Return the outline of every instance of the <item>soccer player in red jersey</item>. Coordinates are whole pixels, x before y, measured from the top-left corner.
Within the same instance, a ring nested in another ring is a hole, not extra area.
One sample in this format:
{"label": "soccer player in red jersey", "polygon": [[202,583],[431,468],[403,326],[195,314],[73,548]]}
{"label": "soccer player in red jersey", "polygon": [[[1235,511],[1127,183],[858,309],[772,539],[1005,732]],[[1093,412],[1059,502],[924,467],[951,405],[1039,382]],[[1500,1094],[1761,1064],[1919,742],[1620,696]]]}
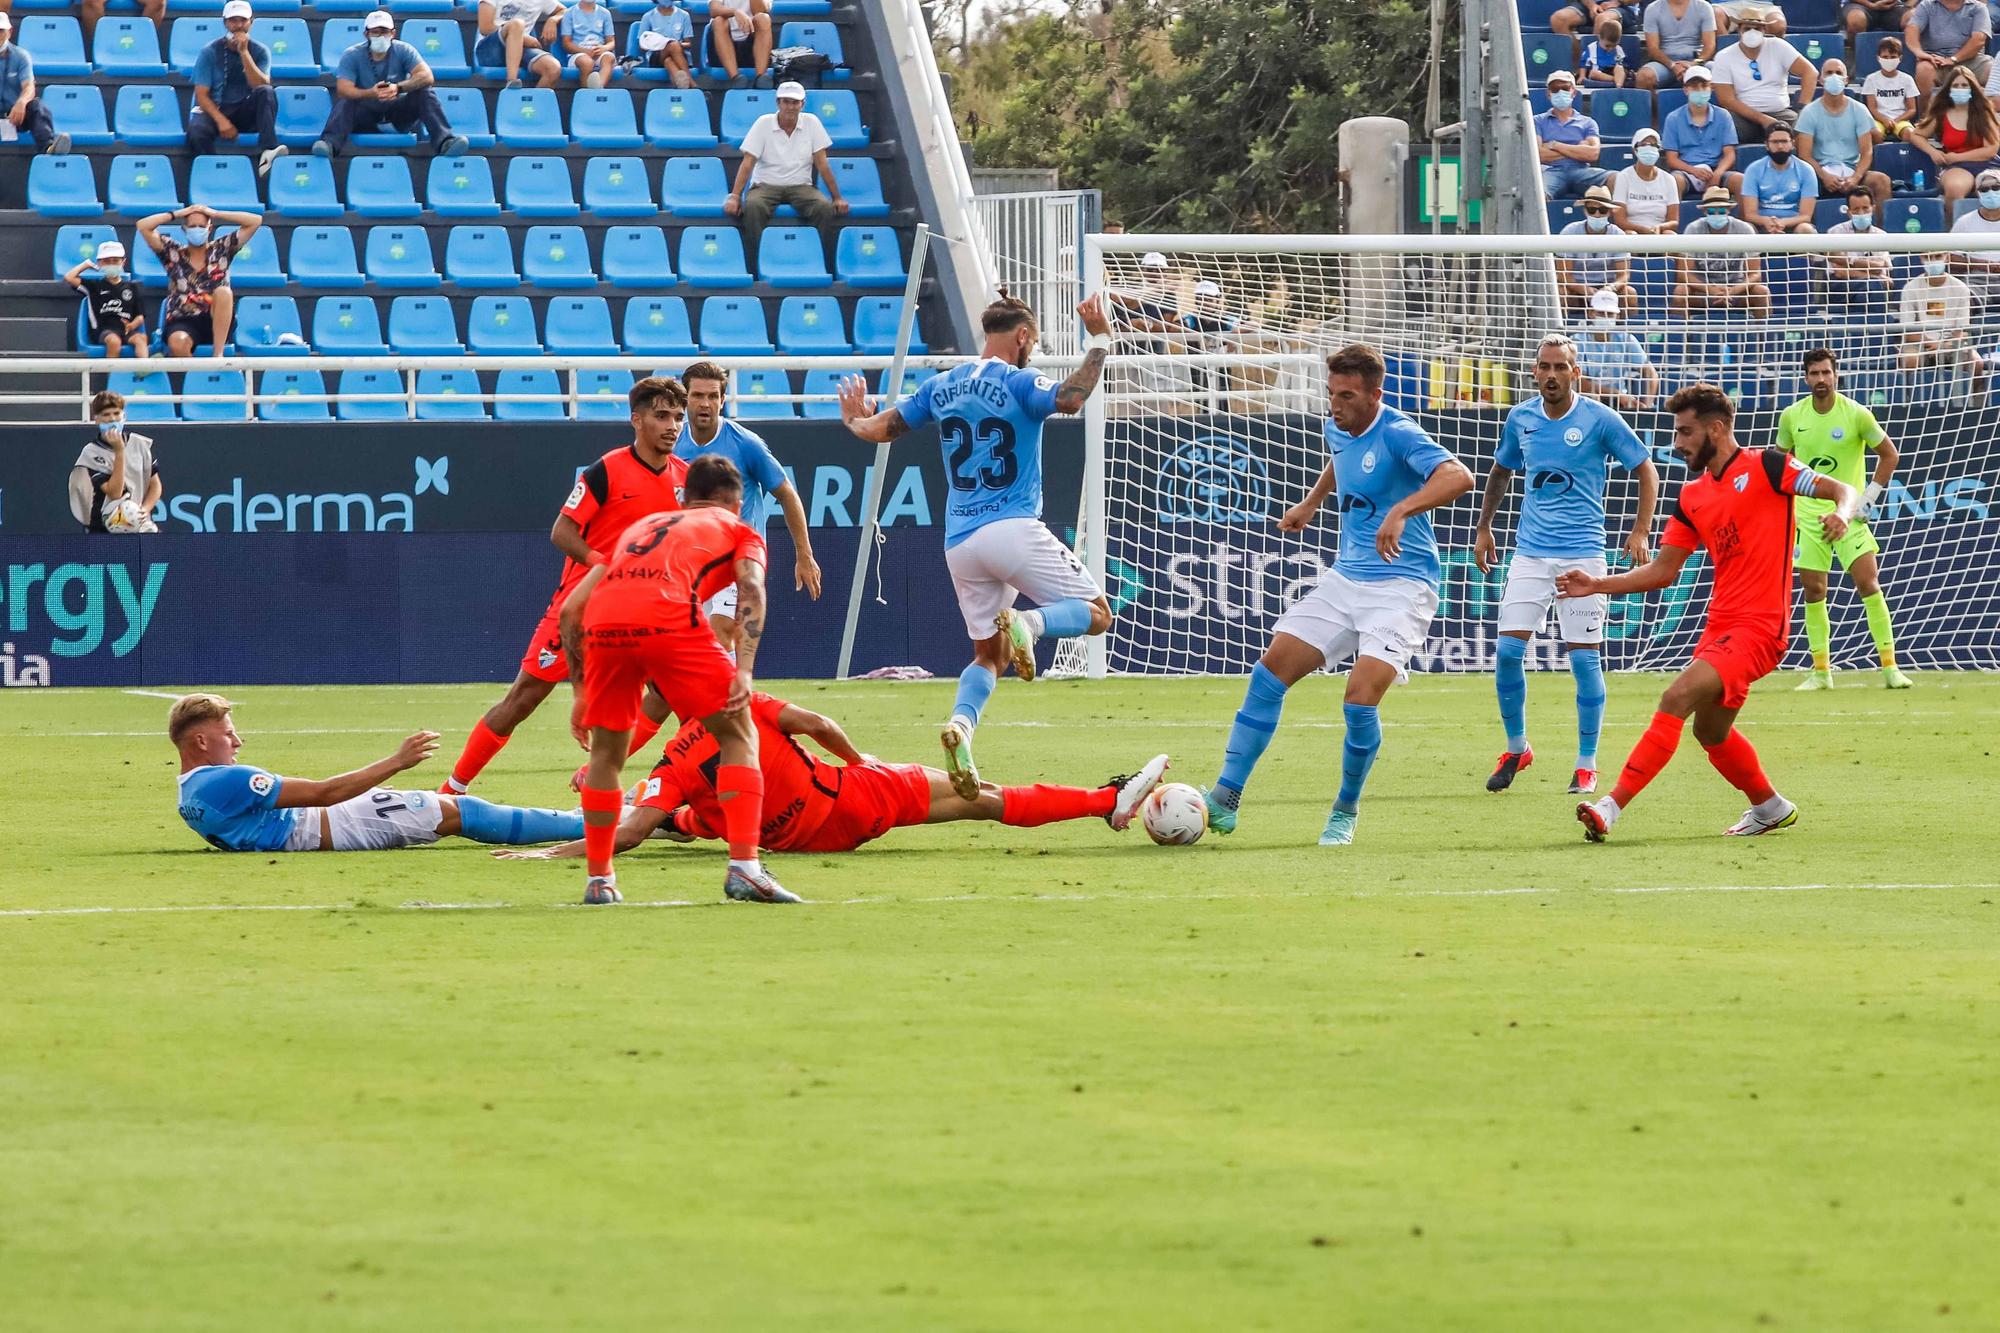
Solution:
{"label": "soccer player in red jersey", "polygon": [[1753,683],[1777,667],[1790,634],[1794,497],[1815,497],[1836,505],[1819,519],[1827,541],[1838,542],[1859,508],[1855,489],[1804,467],[1790,453],[1740,448],[1733,434],[1734,405],[1721,389],[1701,383],[1680,389],[1665,405],[1675,418],[1675,451],[1695,475],[1681,490],[1655,559],[1639,569],[1607,578],[1576,570],[1557,576],[1558,592],[1565,597],[1641,592],[1669,587],[1695,549],[1707,547],[1714,566],[1714,586],[1707,621],[1690,664],[1663,693],[1651,724],[1631,753],[1611,794],[1597,801],[1578,804],[1576,813],[1589,841],[1603,842],[1622,811],[1671,760],[1687,717],[1694,716],[1694,732],[1714,767],[1753,804],[1726,834],[1751,837],[1795,824],[1798,810],[1768,782],[1752,744],[1733,726]]}
{"label": "soccer player in red jersey", "polygon": [[[635,384],[629,395],[634,436],[631,445],[609,452],[582,471],[553,524],[550,541],[566,556],[560,583],[530,641],[510,690],[474,727],[441,792],[461,795],[511,738],[512,731],[532,714],[567,674],[558,626],[562,605],[592,567],[603,563],[622,532],[640,517],[678,509],[687,465],[672,454],[685,413],[686,391],[676,379],[649,376]],[[642,718],[634,747],[645,745],[661,725]]]}
{"label": "soccer player in red jersey", "polygon": [[[646,686],[652,684],[678,718],[701,719],[718,744],[714,786],[730,852],[724,894],[744,901],[799,902],[762,868],[757,851],[764,799],[756,732],[749,711],[755,656],[765,628],[765,543],[740,517],[742,476],[727,458],[708,454],[689,465],[684,486],[684,509],[643,518],[624,530],[606,564],[591,569],[563,606],[559,625],[574,687],[571,729],[591,752],[582,798],[587,864],[586,903],[620,902],[612,871],[616,826],[624,803],[618,782]],[[733,582],[739,594],[734,662],[715,634],[702,604]]]}

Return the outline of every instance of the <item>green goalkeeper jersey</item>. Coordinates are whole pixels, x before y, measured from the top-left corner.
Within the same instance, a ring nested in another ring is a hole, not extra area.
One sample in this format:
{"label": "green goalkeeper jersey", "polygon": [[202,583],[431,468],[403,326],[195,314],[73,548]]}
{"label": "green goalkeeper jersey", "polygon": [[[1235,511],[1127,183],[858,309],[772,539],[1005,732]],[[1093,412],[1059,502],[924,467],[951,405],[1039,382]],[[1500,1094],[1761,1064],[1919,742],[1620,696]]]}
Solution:
{"label": "green goalkeeper jersey", "polygon": [[[1831,411],[1818,413],[1810,396],[1784,409],[1779,422],[1777,442],[1780,449],[1795,455],[1812,470],[1863,491],[1867,481],[1866,455],[1887,437],[1869,409],[1838,393]],[[1797,512],[1817,514],[1833,510],[1834,502],[1811,497],[1797,497]]]}

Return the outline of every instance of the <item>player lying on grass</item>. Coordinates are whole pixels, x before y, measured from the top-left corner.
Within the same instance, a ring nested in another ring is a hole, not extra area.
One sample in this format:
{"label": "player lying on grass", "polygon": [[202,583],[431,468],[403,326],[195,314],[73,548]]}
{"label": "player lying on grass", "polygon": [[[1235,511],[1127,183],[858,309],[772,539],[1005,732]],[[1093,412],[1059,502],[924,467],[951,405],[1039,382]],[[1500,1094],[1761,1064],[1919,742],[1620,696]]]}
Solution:
{"label": "player lying on grass", "polygon": [[[1036,827],[1053,822],[1100,817],[1118,831],[1126,828],[1168,767],[1168,756],[1158,754],[1131,777],[1115,777],[1097,789],[1041,785],[1002,787],[983,782],[974,798],[960,796],[948,774],[922,765],[887,763],[860,753],[836,720],[760,692],[751,696],[750,711],[759,735],[757,754],[766,794],[759,844],[775,852],[849,852],[897,827],[967,821],[999,822],[1014,827]],[[670,740],[657,767],[637,789],[616,834],[617,851],[630,851],[658,830],[674,840],[723,837],[724,819],[716,785],[720,754],[717,740],[700,721],[691,721]],[[583,841],[527,853],[495,853],[509,859],[584,856]],[[843,762],[833,765],[799,743],[806,737]]]}
{"label": "player lying on grass", "polygon": [[180,756],[178,813],[191,829],[220,851],[358,851],[425,845],[451,835],[486,843],[521,845],[581,837],[583,825],[580,813],[496,805],[471,796],[386,788],[379,784],[428,760],[437,748],[438,733],[426,731],[409,736],[393,755],[352,772],[323,780],[283,777],[236,761],[243,742],[233,726],[230,701],[209,692],[180,697],[169,712],[169,735]]}

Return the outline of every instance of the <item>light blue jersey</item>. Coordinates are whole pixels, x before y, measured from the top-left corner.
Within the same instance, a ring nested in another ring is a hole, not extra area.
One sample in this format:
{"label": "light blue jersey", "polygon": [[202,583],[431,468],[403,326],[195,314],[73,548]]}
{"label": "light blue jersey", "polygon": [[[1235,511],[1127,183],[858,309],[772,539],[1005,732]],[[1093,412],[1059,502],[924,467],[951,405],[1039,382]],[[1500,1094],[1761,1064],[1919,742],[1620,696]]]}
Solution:
{"label": "light blue jersey", "polygon": [[1004,519],[1041,517],[1043,498],[1041,452],[1043,420],[1056,410],[1057,384],[1034,371],[1016,368],[996,358],[985,358],[932,377],[898,403],[896,409],[910,428],[937,421],[949,494],[945,514],[945,547],[950,550],[984,525]]}
{"label": "light blue jersey", "polygon": [[1369,582],[1400,578],[1420,580],[1435,589],[1441,581],[1441,564],[1429,514],[1419,514],[1406,520],[1396,561],[1384,561],[1374,545],[1384,514],[1396,504],[1421,489],[1436,468],[1454,458],[1404,413],[1383,403],[1372,423],[1358,436],[1349,436],[1328,417],[1323,434],[1334,465],[1340,512],[1339,546],[1335,569],[1353,580]]}
{"label": "light blue jersey", "polygon": [[782,467],[760,436],[726,417],[720,421],[716,437],[703,446],[694,442],[689,425],[684,423],[674,450],[675,456],[689,462],[704,455],[715,454],[726,458],[735,465],[743,478],[744,493],[740,519],[762,536],[772,507],[771,494],[786,484],[788,479]]}
{"label": "light blue jersey", "polygon": [[314,812],[304,808],[275,808],[283,780],[268,772],[246,764],[202,766],[179,776],[178,812],[186,824],[215,848],[228,851],[284,851],[300,819]]}
{"label": "light blue jersey", "polygon": [[1605,490],[1611,461],[1630,471],[1648,459],[1648,451],[1617,411],[1594,399],[1577,395],[1567,415],[1551,421],[1539,396],[1511,409],[1494,459],[1499,466],[1526,473],[1526,491],[1516,540],[1519,554],[1545,558],[1602,556],[1605,544]]}

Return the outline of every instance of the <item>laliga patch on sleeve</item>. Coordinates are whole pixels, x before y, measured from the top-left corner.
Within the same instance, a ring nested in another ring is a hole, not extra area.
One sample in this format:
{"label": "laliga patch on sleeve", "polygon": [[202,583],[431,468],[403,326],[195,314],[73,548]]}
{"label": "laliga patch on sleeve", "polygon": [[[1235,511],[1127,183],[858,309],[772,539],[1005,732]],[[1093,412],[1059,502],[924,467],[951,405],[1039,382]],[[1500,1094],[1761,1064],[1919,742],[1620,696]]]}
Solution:
{"label": "laliga patch on sleeve", "polygon": [[584,497],[586,489],[584,481],[579,477],[563,507],[567,509],[575,508],[581,502]]}
{"label": "laliga patch on sleeve", "polygon": [[1035,383],[1035,387],[1038,392],[1049,392],[1055,388],[1055,382],[1046,376],[1037,375]]}
{"label": "laliga patch on sleeve", "polygon": [[259,797],[269,796],[276,786],[276,779],[270,774],[261,772],[252,776],[249,783],[252,793]]}

